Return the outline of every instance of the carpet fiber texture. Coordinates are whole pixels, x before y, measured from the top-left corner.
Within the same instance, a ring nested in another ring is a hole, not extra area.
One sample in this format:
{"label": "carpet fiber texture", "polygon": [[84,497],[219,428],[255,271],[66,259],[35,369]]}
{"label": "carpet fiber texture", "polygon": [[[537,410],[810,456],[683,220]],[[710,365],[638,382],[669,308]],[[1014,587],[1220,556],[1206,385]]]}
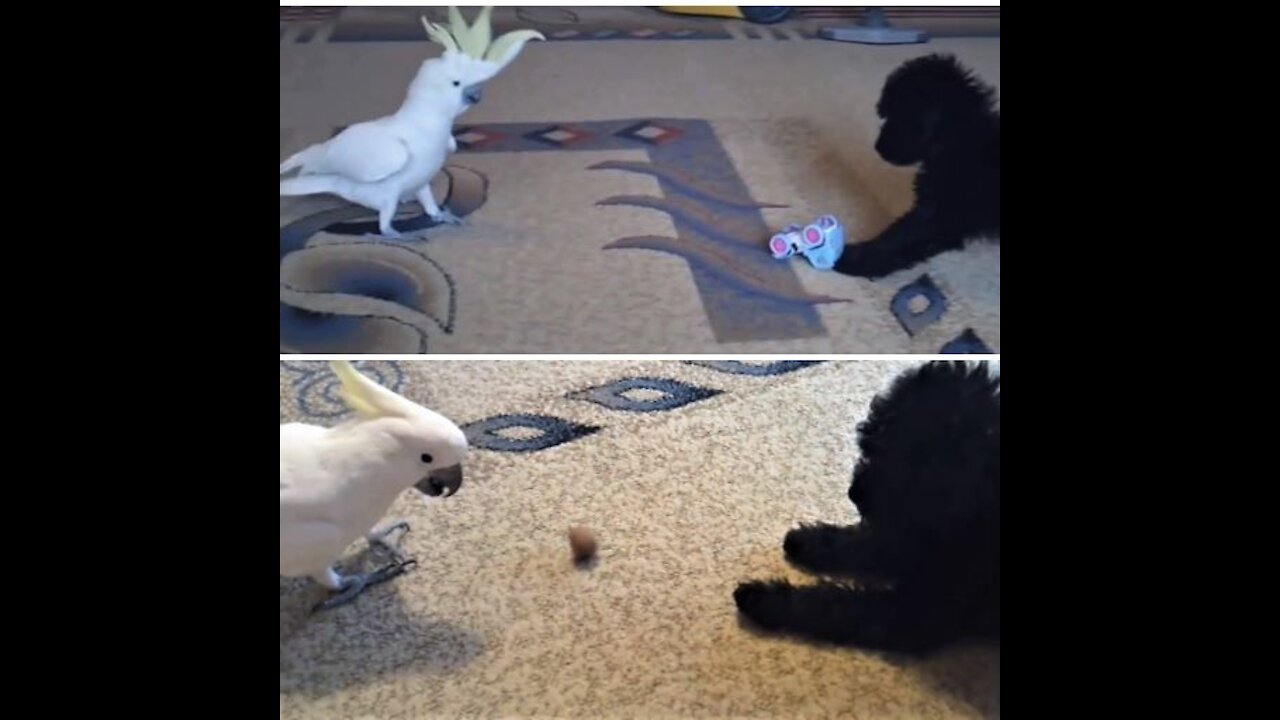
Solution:
{"label": "carpet fiber texture", "polygon": [[[324,592],[307,582],[281,579],[280,694],[281,718],[576,717],[815,717],[876,718],[990,717],[999,716],[999,650],[985,647],[960,648],[921,663],[761,635],[738,620],[731,593],[740,580],[775,576],[808,579],[785,563],[780,545],[786,531],[800,521],[852,522],[857,518],[845,495],[856,454],[853,427],[865,416],[870,399],[907,365],[900,361],[800,363],[586,362],[359,362],[358,369],[463,424],[476,449],[459,494],[437,502],[407,492],[391,510],[413,524],[404,546],[420,563],[409,574],[370,590],[350,605],[309,617],[307,610]],[[281,419],[333,424],[344,417],[324,362],[281,364]],[[591,568],[574,567],[565,532],[577,523],[595,529],[600,541],[599,559]],[[360,562],[360,543],[347,562]]]}

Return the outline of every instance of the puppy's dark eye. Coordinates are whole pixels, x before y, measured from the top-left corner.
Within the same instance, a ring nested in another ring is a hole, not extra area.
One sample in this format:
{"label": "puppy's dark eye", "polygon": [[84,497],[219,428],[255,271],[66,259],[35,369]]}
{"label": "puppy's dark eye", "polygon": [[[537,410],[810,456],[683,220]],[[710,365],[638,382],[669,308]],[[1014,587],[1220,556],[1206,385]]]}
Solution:
{"label": "puppy's dark eye", "polygon": [[433,458],[431,454],[424,453],[420,456],[422,462],[428,464],[433,463]]}
{"label": "puppy's dark eye", "polygon": [[456,80],[451,84],[456,87],[460,86],[460,81],[456,81]]}

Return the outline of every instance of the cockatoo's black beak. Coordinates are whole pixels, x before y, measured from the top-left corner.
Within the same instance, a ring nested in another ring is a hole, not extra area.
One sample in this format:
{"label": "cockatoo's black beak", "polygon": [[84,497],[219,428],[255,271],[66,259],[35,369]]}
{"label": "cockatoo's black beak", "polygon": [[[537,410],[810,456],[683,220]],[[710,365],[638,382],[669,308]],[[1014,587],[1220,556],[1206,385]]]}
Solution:
{"label": "cockatoo's black beak", "polygon": [[463,98],[468,105],[476,105],[481,101],[483,94],[483,86],[480,84],[466,86],[463,91]]}
{"label": "cockatoo's black beak", "polygon": [[462,466],[458,464],[447,468],[442,468],[431,473],[425,478],[415,484],[415,488],[429,497],[452,496],[459,490],[463,480]]}

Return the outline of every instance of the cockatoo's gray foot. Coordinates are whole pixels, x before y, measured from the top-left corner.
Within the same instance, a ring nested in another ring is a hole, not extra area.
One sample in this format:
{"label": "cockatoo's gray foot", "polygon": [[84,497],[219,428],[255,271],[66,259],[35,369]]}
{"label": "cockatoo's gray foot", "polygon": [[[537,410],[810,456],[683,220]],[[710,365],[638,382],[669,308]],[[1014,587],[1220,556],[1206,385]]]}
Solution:
{"label": "cockatoo's gray foot", "polygon": [[463,220],[447,209],[442,209],[434,216],[431,219],[441,224],[461,226],[463,224]]}
{"label": "cockatoo's gray foot", "polygon": [[417,562],[411,559],[404,562],[391,564],[369,573],[348,575],[341,578],[341,590],[313,607],[312,612],[318,612],[335,608],[350,603],[369,588],[392,579],[405,572]]}
{"label": "cockatoo's gray foot", "polygon": [[[410,524],[404,520],[398,520],[366,536],[367,541],[373,550],[385,553],[395,564],[402,565],[413,561],[400,549],[400,544],[410,530]],[[393,538],[398,533],[399,535]]]}
{"label": "cockatoo's gray foot", "polygon": [[395,240],[401,241],[423,239],[428,236],[428,229],[419,230],[403,233],[393,229],[388,233],[379,232],[375,233],[366,233],[365,237],[376,239]]}
{"label": "cockatoo's gray foot", "polygon": [[392,223],[398,207],[398,203],[392,202],[389,204],[385,205],[379,209],[378,225],[379,229],[378,233],[370,233],[369,236],[385,239],[398,240],[404,239],[404,235],[392,227]]}
{"label": "cockatoo's gray foot", "polygon": [[436,223],[444,224],[461,225],[463,221],[447,208],[441,208],[436,202],[429,185],[422,188],[416,193],[416,197],[428,217]]}
{"label": "cockatoo's gray foot", "polygon": [[362,593],[369,585],[367,578],[363,575],[352,575],[342,577],[342,589],[313,607],[312,613],[335,608],[349,603]]}

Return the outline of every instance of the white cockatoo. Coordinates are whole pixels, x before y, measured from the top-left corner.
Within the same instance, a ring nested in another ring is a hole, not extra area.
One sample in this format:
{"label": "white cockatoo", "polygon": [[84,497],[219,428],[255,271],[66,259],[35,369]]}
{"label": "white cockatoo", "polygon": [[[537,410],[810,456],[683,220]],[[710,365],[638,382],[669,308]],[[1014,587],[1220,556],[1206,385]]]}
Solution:
{"label": "white cockatoo", "polygon": [[412,82],[402,106],[394,114],[379,119],[351,125],[330,140],[310,146],[285,160],[280,167],[281,175],[299,168],[299,175],[280,181],[281,196],[332,194],[377,212],[380,235],[390,238],[404,237],[391,226],[399,204],[417,199],[431,220],[458,224],[458,218],[437,205],[429,184],[443,167],[448,154],[458,149],[452,133],[453,120],[481,100],[483,84],[509,64],[530,39],[546,39],[534,30],[516,30],[491,41],[491,7],[484,7],[471,27],[456,7],[449,7],[450,27],[446,28],[421,18],[429,38],[446,48],[442,56],[424,61]]}
{"label": "white cockatoo", "polygon": [[[397,530],[408,531],[408,522],[396,521],[375,530],[399,495],[411,487],[430,497],[452,496],[463,482],[461,464],[468,454],[468,441],[462,430],[449,419],[391,391],[358,372],[349,362],[333,362],[330,366],[341,382],[340,397],[358,417],[330,429],[300,422],[280,425],[280,528],[281,576],[311,578],[335,594],[316,607],[321,610],[351,601],[367,587],[400,575],[413,563],[387,538]],[[367,574],[340,575],[334,566],[350,545],[363,536],[374,547],[390,553],[391,563]]]}

